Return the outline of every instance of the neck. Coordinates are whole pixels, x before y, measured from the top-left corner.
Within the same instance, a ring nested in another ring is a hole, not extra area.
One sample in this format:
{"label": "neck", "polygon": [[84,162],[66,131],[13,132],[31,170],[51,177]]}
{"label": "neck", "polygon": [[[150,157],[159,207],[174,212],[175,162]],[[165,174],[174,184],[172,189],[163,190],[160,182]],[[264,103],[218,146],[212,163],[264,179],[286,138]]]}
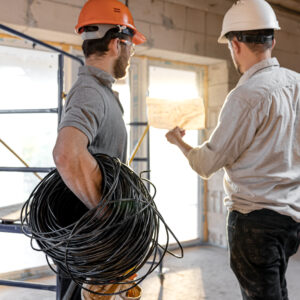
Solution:
{"label": "neck", "polygon": [[86,57],[85,64],[88,66],[92,66],[100,69],[108,73],[114,77],[113,64],[110,59],[106,56],[99,57],[94,55],[92,55],[87,58]]}
{"label": "neck", "polygon": [[244,63],[242,67],[243,67],[242,69],[243,73],[250,69],[251,67],[260,62],[266,59],[272,58],[271,57],[271,51],[266,51],[258,54],[256,53],[251,53],[251,55],[247,56],[247,59],[245,59]]}

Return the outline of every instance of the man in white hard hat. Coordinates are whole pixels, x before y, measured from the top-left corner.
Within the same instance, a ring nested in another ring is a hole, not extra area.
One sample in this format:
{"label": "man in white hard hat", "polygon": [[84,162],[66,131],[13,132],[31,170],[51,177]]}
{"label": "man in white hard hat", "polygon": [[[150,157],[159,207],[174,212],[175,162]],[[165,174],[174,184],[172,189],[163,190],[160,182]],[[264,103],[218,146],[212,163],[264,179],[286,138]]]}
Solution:
{"label": "man in white hard hat", "polygon": [[300,75],[290,70],[281,68],[276,58],[271,58],[271,52],[275,45],[274,30],[280,30],[274,11],[265,0],[242,0],[234,4],[224,17],[222,32],[218,42],[228,44],[235,66],[242,76],[237,85],[228,95],[220,113],[218,124],[208,141],[194,148],[182,141],[185,131],[178,128],[169,131],[166,136],[169,142],[177,145],[187,158],[192,168],[202,177],[206,179],[220,169],[224,168],[224,187],[227,195],[224,201],[229,211],[227,227],[231,266],[240,284],[243,299],[278,300],[288,299],[285,275],[289,258],[298,250],[300,239]]}

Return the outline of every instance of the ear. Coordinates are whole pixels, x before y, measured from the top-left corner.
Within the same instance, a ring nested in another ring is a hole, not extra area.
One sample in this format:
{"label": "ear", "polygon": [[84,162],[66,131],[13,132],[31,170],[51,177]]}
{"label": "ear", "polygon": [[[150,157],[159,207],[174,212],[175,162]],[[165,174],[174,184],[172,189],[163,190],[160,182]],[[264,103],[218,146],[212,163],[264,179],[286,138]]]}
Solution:
{"label": "ear", "polygon": [[118,38],[113,38],[115,39],[111,39],[111,41],[110,41],[108,46],[109,50],[109,51],[111,55],[116,57],[119,56],[121,50],[120,41]]}
{"label": "ear", "polygon": [[274,38],[272,42],[272,50],[273,50],[276,44],[276,39]]}
{"label": "ear", "polygon": [[237,54],[239,54],[241,50],[241,47],[240,42],[239,42],[235,39],[234,38],[231,42],[232,47],[233,51]]}

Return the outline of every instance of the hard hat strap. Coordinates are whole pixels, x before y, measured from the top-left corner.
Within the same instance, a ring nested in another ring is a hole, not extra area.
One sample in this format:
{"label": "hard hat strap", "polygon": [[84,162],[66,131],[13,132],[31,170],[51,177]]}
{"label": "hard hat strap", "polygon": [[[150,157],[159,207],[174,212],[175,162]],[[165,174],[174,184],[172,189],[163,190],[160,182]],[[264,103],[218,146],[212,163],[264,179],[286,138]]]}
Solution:
{"label": "hard hat strap", "polygon": [[270,30],[265,30],[261,32],[252,32],[252,33],[240,31],[234,31],[230,32],[225,35],[227,39],[231,41],[235,36],[239,42],[247,43],[264,44],[268,42],[273,41],[274,37],[274,31]]}
{"label": "hard hat strap", "polygon": [[119,29],[119,33],[125,34],[131,37],[135,36],[134,35],[134,31],[130,28],[125,26],[117,25],[117,26]]}
{"label": "hard hat strap", "polygon": [[274,39],[274,35],[267,35],[269,36],[264,35],[260,35],[254,36],[256,35],[252,35],[238,34],[237,37],[238,41],[246,43],[264,44],[269,41],[272,41]]}
{"label": "hard hat strap", "polygon": [[96,30],[91,31],[87,31],[83,30],[83,32],[81,34],[82,39],[85,40],[95,39],[99,39],[103,38],[108,31],[113,28],[117,28],[115,27],[117,26],[108,24],[104,24],[98,25],[100,24],[95,24],[90,27],[94,27]]}
{"label": "hard hat strap", "polygon": [[120,34],[124,34],[130,36],[131,38],[134,34],[134,31],[131,29],[125,26],[120,25],[102,24],[95,24],[90,26],[93,27],[97,30],[89,31],[83,31],[81,35],[83,40],[98,39],[100,39],[104,37],[108,31],[115,28],[116,32],[114,33],[114,37],[121,37]]}

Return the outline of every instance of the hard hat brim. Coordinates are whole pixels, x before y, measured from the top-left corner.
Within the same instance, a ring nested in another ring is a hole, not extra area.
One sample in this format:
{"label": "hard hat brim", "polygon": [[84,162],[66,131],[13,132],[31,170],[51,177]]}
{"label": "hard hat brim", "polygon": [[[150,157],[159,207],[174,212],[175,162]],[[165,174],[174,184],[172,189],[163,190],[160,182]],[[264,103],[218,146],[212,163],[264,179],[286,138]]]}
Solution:
{"label": "hard hat brim", "polygon": [[221,35],[218,39],[218,43],[221,44],[227,44],[228,43],[228,39],[224,36],[226,35]]}
{"label": "hard hat brim", "polygon": [[142,44],[142,43],[146,42],[146,38],[143,34],[138,31],[136,31],[132,39],[132,42],[136,45]]}

